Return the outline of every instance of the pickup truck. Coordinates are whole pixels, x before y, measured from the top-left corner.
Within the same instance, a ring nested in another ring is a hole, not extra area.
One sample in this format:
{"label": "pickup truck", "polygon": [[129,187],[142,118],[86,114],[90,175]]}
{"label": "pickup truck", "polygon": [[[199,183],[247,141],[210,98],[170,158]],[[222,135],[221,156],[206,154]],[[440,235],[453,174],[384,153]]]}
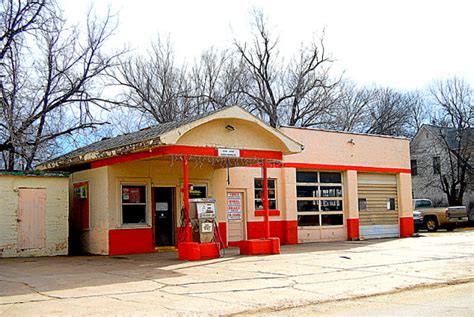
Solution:
{"label": "pickup truck", "polygon": [[413,206],[414,212],[420,212],[423,219],[423,225],[428,231],[433,232],[437,231],[439,227],[445,228],[449,231],[454,230],[456,226],[462,223],[467,223],[468,219],[467,210],[465,206],[443,207],[433,207],[432,201],[428,199],[413,199]]}

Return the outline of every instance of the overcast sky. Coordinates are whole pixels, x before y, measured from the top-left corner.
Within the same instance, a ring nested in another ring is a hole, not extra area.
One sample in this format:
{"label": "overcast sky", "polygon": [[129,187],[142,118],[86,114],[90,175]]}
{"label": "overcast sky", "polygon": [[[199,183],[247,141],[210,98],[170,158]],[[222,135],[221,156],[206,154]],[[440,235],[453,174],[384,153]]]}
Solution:
{"label": "overcast sky", "polygon": [[[449,0],[445,1],[399,0],[394,1],[344,0],[309,1],[297,0],[278,1],[248,0],[172,0],[163,1],[141,0],[93,0],[97,12],[105,12],[109,4],[114,12],[119,12],[120,22],[114,42],[118,47],[127,42],[138,51],[145,49],[157,34],[170,37],[179,58],[192,62],[205,49],[211,47],[231,47],[233,38],[245,38],[249,35],[250,13],[256,7],[264,12],[276,34],[280,34],[280,43],[286,56],[297,50],[301,42],[308,41],[325,29],[326,47],[336,60],[335,71],[345,71],[346,76],[361,84],[375,84],[404,89],[424,88],[434,79],[440,79],[455,75],[463,77],[474,86],[474,1]],[[76,21],[84,17],[89,3],[85,1],[60,0],[60,5],[65,11],[66,18]]]}

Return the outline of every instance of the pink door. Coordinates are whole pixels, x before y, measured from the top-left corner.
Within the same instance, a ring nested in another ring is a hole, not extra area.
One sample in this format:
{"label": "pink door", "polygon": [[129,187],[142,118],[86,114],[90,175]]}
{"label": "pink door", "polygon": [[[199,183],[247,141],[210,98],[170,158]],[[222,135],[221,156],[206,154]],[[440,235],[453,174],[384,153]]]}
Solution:
{"label": "pink door", "polygon": [[19,188],[19,194],[18,225],[18,245],[19,249],[30,249],[43,248],[45,245],[45,217],[46,189],[40,188]]}

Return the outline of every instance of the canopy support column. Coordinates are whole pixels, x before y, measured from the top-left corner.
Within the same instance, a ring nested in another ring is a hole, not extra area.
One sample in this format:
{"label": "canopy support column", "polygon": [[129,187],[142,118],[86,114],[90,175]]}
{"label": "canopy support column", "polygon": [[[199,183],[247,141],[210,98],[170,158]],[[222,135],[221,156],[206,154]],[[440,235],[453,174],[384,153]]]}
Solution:
{"label": "canopy support column", "polygon": [[192,233],[190,225],[189,200],[189,183],[188,164],[188,160],[190,158],[186,155],[182,156],[183,162],[183,200],[184,206],[183,204],[184,213],[185,237],[184,241],[187,242],[192,242]]}
{"label": "canopy support column", "polygon": [[266,159],[262,161],[263,187],[263,200],[264,222],[264,238],[267,239],[270,237],[270,233],[269,214],[269,209],[268,188],[268,184],[267,165],[267,161]]}

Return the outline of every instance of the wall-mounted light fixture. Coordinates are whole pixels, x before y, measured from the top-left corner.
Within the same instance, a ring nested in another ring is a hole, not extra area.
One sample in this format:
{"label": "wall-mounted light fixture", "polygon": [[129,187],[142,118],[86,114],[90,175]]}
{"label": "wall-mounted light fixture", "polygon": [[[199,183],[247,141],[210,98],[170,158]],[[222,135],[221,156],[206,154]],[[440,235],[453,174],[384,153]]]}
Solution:
{"label": "wall-mounted light fixture", "polygon": [[353,145],[355,145],[355,140],[352,138],[347,141],[347,142]]}
{"label": "wall-mounted light fixture", "polygon": [[229,124],[225,126],[225,129],[229,131],[234,131],[235,129],[235,127]]}

